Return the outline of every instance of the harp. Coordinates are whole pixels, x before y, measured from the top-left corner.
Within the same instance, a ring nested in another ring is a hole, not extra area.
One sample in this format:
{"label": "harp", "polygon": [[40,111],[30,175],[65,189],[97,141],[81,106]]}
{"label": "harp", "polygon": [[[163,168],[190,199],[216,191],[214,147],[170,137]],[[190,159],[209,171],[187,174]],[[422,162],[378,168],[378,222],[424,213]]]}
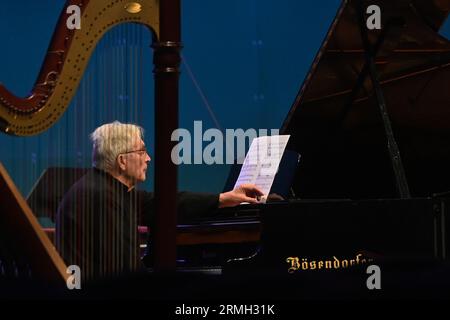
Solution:
{"label": "harp", "polygon": [[[176,228],[176,168],[171,159],[170,154],[174,144],[170,139],[172,131],[178,127],[178,83],[181,45],[180,38],[180,0],[142,0],[133,2],[126,0],[68,0],[64,6],[59,18],[44,60],[31,93],[24,98],[16,96],[4,86],[0,84],[0,131],[10,135],[26,137],[40,134],[56,123],[67,109],[76,91],[86,67],[96,45],[106,32],[115,26],[125,23],[135,23],[145,25],[152,33],[155,86],[155,146],[159,156],[155,160],[155,187],[156,211],[165,214],[157,217],[156,228],[165,232],[155,232],[155,269],[174,269],[176,252],[175,238]],[[11,220],[23,221],[24,212],[29,215],[31,210],[20,208],[18,197],[10,197],[17,200],[16,205],[8,207],[8,215]],[[73,13],[70,8],[79,8],[81,28],[70,29],[67,24],[68,19]],[[24,230],[31,227],[40,239],[41,235],[37,224],[28,221],[17,227]],[[1,186],[13,195],[19,193],[10,189],[11,183],[5,183]],[[18,235],[8,233],[9,238],[4,241],[17,241]],[[6,237],[2,232],[0,238]],[[5,169],[1,171],[7,176]]]}
{"label": "harp", "polygon": [[[159,35],[159,0],[146,0],[138,2],[120,1],[81,1],[69,0],[60,16],[44,61],[33,89],[28,97],[23,98],[17,97],[1,84],[0,87],[0,114],[1,130],[6,133],[19,136],[29,136],[38,134],[46,130],[57,121],[65,111],[74,95],[96,44],[107,31],[118,24],[131,22],[143,24],[151,29],[157,39]],[[69,29],[66,24],[70,16],[66,11],[69,7],[75,5],[79,8],[81,15],[80,19],[81,23],[80,29]]]}
{"label": "harp", "polygon": [[30,278],[36,281],[44,281],[53,284],[59,285],[64,284],[67,279],[66,267],[63,261],[44,232],[40,227],[36,218],[16,187],[3,166],[0,162],[0,191],[2,194],[2,200],[0,204],[0,279],[3,277],[7,279],[14,277],[21,278]]}

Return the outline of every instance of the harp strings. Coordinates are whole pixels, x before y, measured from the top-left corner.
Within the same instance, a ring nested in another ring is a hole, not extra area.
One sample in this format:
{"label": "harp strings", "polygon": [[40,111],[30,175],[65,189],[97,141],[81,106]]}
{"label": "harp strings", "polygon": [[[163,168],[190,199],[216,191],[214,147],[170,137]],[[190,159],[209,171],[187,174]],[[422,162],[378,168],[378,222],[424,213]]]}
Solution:
{"label": "harp strings", "polygon": [[[23,155],[28,158],[28,164],[14,176],[19,186],[33,185],[30,189],[29,205],[38,218],[42,226],[48,228],[55,228],[56,211],[60,200],[70,185],[80,177],[86,168],[91,167],[91,143],[88,135],[98,126],[116,120],[126,123],[134,123],[145,127],[143,72],[148,70],[143,70],[144,59],[151,59],[149,43],[143,42],[148,38],[142,25],[124,24],[115,27],[104,36],[95,49],[82,80],[68,110],[56,124],[47,131],[35,137],[21,138],[21,148],[15,147],[17,155]],[[124,268],[125,264],[136,268],[136,257],[132,255],[124,258],[122,249],[125,239],[119,237],[111,238],[119,229],[135,224],[134,218],[108,217],[107,212],[99,211],[100,222],[112,218],[111,223],[99,226],[99,234],[95,234],[95,217],[91,216],[87,220],[77,221],[84,229],[92,232],[90,240],[82,243],[80,234],[73,234],[69,239],[59,239],[64,249],[64,241],[70,241],[88,256],[95,255],[94,244],[97,236],[102,238],[102,242],[107,248],[101,252],[109,252],[113,254],[99,257],[102,273],[113,274]],[[78,206],[87,211],[95,205],[87,199],[80,199]],[[94,271],[93,266],[80,266],[87,276],[92,275]],[[38,183],[40,176],[45,177]]]}

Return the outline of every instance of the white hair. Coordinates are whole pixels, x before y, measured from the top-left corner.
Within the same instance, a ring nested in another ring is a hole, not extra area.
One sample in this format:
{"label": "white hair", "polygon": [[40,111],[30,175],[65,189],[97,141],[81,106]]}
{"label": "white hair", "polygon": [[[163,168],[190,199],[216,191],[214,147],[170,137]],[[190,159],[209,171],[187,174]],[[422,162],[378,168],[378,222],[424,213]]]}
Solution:
{"label": "white hair", "polygon": [[136,137],[143,138],[144,132],[143,128],[134,124],[125,124],[115,120],[114,122],[102,125],[89,135],[93,143],[92,156],[92,165],[96,168],[109,171],[114,169],[117,157],[121,153],[130,151],[135,141]]}

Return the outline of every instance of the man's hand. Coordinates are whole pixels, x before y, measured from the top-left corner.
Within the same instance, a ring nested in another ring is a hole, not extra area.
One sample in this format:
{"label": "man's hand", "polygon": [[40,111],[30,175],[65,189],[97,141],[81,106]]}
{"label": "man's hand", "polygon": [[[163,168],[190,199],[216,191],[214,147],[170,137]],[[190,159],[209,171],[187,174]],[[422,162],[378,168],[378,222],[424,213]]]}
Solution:
{"label": "man's hand", "polygon": [[219,197],[219,208],[236,206],[243,202],[254,203],[258,203],[259,198],[263,195],[262,191],[257,188],[254,184],[242,184],[237,188],[231,191],[225,193],[221,193]]}

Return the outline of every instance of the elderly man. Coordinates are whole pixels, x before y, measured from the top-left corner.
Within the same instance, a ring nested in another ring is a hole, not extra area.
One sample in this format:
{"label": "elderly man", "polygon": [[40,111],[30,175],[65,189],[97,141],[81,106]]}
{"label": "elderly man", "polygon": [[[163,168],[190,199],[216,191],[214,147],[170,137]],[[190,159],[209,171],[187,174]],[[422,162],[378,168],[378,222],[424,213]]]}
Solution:
{"label": "elderly man", "polygon": [[[135,189],[136,184],[145,180],[147,168],[151,159],[147,152],[143,138],[143,131],[141,127],[131,124],[123,124],[117,121],[99,127],[91,135],[93,146],[93,168],[73,186],[65,196],[58,209],[56,231],[56,246],[67,264],[80,266],[83,280],[90,280],[100,277],[111,276],[140,269],[138,234],[137,225],[147,224],[152,220],[153,194]],[[232,191],[219,194],[208,194],[183,192],[178,194],[178,209],[180,219],[187,219],[206,214],[218,208],[234,206],[244,202],[255,203],[262,193],[253,185],[243,185]]]}

